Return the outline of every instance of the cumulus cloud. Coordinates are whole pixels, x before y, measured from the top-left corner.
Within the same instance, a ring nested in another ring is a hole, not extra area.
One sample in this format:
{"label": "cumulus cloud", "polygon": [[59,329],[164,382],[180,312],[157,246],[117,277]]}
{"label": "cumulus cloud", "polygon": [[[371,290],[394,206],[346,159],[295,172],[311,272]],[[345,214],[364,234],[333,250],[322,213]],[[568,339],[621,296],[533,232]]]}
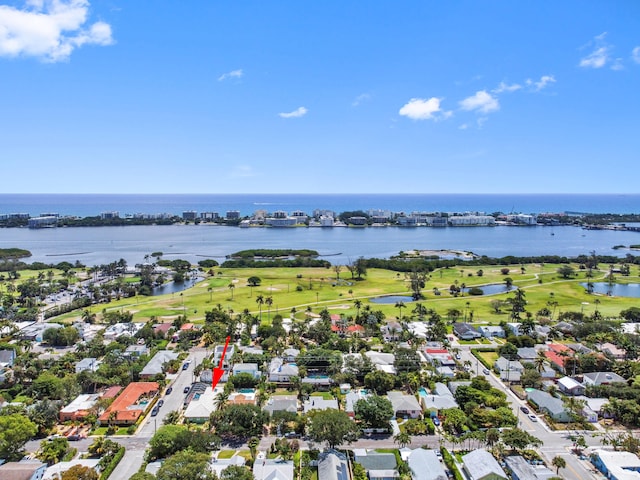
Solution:
{"label": "cumulus cloud", "polygon": [[640,64],[640,46],[636,47],[632,50],[632,52],[631,57],[634,62]]}
{"label": "cumulus cloud", "polygon": [[291,112],[287,112],[279,113],[278,115],[282,118],[296,118],[303,117],[309,111],[304,107],[302,106]]}
{"label": "cumulus cloud", "polygon": [[474,95],[466,98],[459,102],[460,107],[464,110],[469,111],[476,111],[482,113],[488,113],[499,110],[500,106],[497,98],[496,98],[484,90],[480,90]]}
{"label": "cumulus cloud", "polygon": [[523,87],[519,84],[515,83],[510,85],[505,83],[506,82],[500,82],[500,83],[497,88],[495,88],[492,92],[497,94],[505,92],[513,92],[521,89]]}
{"label": "cumulus cloud", "polygon": [[554,75],[545,75],[540,77],[539,81],[536,81],[529,79],[526,80],[526,84],[531,87],[535,91],[539,91],[545,88],[549,85],[556,82]]}
{"label": "cumulus cloud", "polygon": [[28,0],[23,8],[0,5],[0,56],[11,57],[34,57],[47,62],[56,62],[68,60],[73,50],[84,45],[109,45],[113,43],[112,33],[110,25],[101,21],[88,25],[87,21],[89,6],[88,0]]}
{"label": "cumulus cloud", "polygon": [[243,71],[242,69],[238,69],[222,74],[219,78],[218,76],[218,81],[223,81],[227,79],[238,79],[242,77],[243,77]]}
{"label": "cumulus cloud", "polygon": [[408,103],[401,107],[399,114],[415,120],[426,120],[444,118],[449,118],[453,113],[449,111],[443,111],[441,108],[441,99],[434,97],[429,98],[430,99],[414,98],[410,99]]}

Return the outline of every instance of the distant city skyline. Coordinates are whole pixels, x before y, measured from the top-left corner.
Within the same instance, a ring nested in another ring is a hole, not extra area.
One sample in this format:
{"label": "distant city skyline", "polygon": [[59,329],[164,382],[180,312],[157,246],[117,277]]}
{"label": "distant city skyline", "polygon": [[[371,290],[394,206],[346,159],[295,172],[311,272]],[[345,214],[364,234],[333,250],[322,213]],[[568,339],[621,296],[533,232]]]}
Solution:
{"label": "distant city skyline", "polygon": [[486,1],[324,2],[154,2],[152,6],[143,2],[68,0],[0,1],[0,155],[6,193],[637,193],[640,95],[640,5],[636,2],[522,2],[500,3]]}

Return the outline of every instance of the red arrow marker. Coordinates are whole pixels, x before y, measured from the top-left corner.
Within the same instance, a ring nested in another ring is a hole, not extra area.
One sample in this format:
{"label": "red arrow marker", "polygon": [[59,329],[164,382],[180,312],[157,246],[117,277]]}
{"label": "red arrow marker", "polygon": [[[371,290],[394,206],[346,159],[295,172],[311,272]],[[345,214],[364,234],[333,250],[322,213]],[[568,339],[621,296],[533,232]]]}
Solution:
{"label": "red arrow marker", "polygon": [[226,339],[225,346],[220,359],[219,367],[213,369],[212,382],[212,391],[216,386],[224,374],[223,364],[225,355],[227,350],[230,339],[229,335]]}

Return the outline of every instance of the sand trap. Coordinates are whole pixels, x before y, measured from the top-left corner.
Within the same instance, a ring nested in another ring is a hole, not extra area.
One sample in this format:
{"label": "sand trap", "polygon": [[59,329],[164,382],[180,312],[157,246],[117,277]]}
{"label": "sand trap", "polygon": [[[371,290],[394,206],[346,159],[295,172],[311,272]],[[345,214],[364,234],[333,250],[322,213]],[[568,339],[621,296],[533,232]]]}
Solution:
{"label": "sand trap", "polygon": [[266,290],[269,291],[278,291],[281,289],[274,287],[267,287]]}
{"label": "sand trap", "polygon": [[350,309],[351,307],[350,305],[346,305],[342,304],[344,305],[329,306],[328,309]]}

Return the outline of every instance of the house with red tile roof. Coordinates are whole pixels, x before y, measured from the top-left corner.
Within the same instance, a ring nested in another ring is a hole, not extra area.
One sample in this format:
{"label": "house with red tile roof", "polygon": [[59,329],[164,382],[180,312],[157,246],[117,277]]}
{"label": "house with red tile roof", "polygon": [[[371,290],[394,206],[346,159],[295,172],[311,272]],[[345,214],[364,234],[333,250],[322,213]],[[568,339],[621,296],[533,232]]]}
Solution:
{"label": "house with red tile roof", "polygon": [[136,423],[139,418],[143,415],[151,404],[153,399],[159,392],[159,384],[156,382],[134,382],[129,384],[107,409],[99,418],[100,424],[127,425],[131,425]]}

